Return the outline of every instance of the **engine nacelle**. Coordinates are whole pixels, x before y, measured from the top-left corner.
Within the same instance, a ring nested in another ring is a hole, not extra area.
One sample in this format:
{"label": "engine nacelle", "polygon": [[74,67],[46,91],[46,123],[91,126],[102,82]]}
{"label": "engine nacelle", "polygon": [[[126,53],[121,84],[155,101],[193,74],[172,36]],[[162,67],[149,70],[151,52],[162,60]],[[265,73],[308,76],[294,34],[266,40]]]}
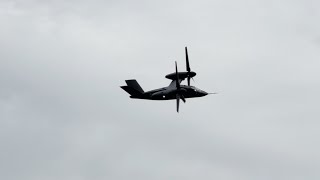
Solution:
{"label": "engine nacelle", "polygon": [[[179,79],[182,79],[183,80],[188,77],[192,78],[192,77],[196,76],[196,73],[192,71],[190,72],[178,72]],[[169,74],[165,76],[167,79],[176,80],[177,75],[176,73],[172,73],[170,74]]]}

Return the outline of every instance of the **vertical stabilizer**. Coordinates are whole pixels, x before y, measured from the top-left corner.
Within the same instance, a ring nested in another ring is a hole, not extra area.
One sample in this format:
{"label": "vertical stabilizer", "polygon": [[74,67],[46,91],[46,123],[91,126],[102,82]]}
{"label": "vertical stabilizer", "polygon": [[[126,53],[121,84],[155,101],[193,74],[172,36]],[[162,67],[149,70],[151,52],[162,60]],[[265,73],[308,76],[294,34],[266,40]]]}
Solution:
{"label": "vertical stabilizer", "polygon": [[142,94],[144,93],[143,89],[141,87],[135,79],[131,79],[133,80],[126,80],[127,86],[128,86],[136,90]]}

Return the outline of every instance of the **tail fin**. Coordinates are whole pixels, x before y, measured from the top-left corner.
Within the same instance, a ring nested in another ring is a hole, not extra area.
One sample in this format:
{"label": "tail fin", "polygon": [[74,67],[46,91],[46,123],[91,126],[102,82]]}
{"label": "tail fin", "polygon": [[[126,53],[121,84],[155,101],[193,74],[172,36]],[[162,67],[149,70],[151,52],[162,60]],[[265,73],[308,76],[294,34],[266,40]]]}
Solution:
{"label": "tail fin", "polygon": [[137,97],[137,98],[142,96],[144,92],[143,90],[136,80],[132,79],[134,80],[126,80],[127,86],[122,86],[120,87],[132,96],[129,96],[133,98]]}
{"label": "tail fin", "polygon": [[144,93],[143,89],[141,87],[135,79],[131,79],[133,80],[126,80],[126,82],[128,86],[133,88],[139,92],[142,93]]}

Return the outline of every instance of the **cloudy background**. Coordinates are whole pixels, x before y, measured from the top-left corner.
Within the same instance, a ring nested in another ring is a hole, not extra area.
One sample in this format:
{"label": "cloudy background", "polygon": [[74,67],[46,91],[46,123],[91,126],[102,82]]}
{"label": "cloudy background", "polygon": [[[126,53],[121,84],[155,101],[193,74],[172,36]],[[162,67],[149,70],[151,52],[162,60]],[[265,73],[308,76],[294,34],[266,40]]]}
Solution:
{"label": "cloudy background", "polygon": [[[196,179],[243,180],[316,180],[320,179],[320,110],[320,3],[316,0],[293,1],[285,0],[269,0],[159,1],[123,1],[101,0],[89,1],[37,0],[0,0],[0,180],[54,180],[122,180],[126,179],[157,180],[192,180]],[[170,84],[163,76],[174,71],[174,61],[178,60],[178,68],[185,71],[184,46],[188,46],[191,68],[198,73],[193,84],[207,92],[219,92],[219,94],[196,99],[187,99],[187,103],[181,105],[179,115],[175,110],[175,101],[160,102],[128,99],[128,94],[118,87],[125,84],[124,79],[136,78],[145,91]]]}

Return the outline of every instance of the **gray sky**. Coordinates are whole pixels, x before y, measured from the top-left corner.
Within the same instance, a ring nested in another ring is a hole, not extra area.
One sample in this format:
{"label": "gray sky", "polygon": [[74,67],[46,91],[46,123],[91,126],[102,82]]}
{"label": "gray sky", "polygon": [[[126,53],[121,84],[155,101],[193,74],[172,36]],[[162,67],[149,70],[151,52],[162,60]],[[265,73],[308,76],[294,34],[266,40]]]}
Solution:
{"label": "gray sky", "polygon": [[[294,1],[284,0],[274,0],[156,1],[65,1],[0,0],[0,179],[13,180],[49,180],[53,179],[70,180],[122,180],[126,179],[155,180],[192,180],[197,179],[242,180],[316,180],[320,179],[320,145],[319,141],[320,115],[319,109],[320,103],[320,2],[315,0]],[[154,101],[133,100],[118,86],[125,85],[124,79],[136,78],[145,90],[166,86],[171,82],[163,77],[174,70],[174,61],[178,60],[178,68],[185,71],[184,46],[188,46],[191,68],[198,73],[193,84],[203,90],[220,94],[194,99],[188,99],[186,104],[181,105],[179,115],[175,110],[175,101],[160,102]]]}

